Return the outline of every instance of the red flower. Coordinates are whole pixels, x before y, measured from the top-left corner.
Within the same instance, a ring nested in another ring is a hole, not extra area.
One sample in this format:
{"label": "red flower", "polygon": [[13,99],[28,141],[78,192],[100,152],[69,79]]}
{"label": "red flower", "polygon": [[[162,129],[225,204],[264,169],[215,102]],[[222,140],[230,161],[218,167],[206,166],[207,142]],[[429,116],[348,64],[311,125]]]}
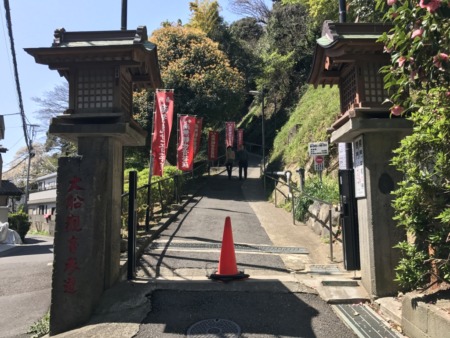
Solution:
{"label": "red flower", "polygon": [[406,62],[406,58],[402,56],[397,60],[397,62],[399,67],[403,67],[404,63]]}
{"label": "red flower", "polygon": [[398,105],[396,105],[391,108],[391,114],[395,116],[400,116],[404,112],[404,108]]}
{"label": "red flower", "polygon": [[443,53],[440,53],[433,57],[433,63],[436,67],[441,68],[442,66],[442,62],[448,62],[449,56],[447,54]]}
{"label": "red flower", "polygon": [[391,6],[397,2],[397,0],[387,0],[387,4],[390,6]]}
{"label": "red flower", "polygon": [[412,32],[411,37],[413,40],[415,37],[419,37],[421,38],[424,32],[424,29],[422,28],[418,28],[420,29],[416,29]]}
{"label": "red flower", "polygon": [[434,13],[441,5],[441,0],[420,0],[420,2],[419,4],[421,8],[425,8],[429,11],[427,12]]}

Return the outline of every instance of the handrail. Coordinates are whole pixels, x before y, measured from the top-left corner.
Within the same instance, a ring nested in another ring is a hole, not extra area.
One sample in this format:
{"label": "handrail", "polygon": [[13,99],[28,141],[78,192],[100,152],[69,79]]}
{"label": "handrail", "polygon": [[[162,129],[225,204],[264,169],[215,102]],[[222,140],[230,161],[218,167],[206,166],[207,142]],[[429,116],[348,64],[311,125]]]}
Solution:
{"label": "handrail", "polygon": [[330,253],[330,259],[333,263],[333,243],[332,220],[332,211],[333,203],[325,201],[309,195],[300,190],[296,187],[292,186],[290,179],[290,171],[284,172],[272,172],[271,175],[283,176],[287,178],[287,183],[280,180],[276,177],[270,176],[269,173],[266,173],[266,177],[275,181],[275,207],[276,205],[276,191],[282,193],[285,198],[289,199],[289,196],[286,196],[276,185],[280,184],[288,187],[290,196],[291,194],[292,209],[293,223],[295,226],[295,199],[296,197],[294,191],[312,200],[329,206],[329,231]]}

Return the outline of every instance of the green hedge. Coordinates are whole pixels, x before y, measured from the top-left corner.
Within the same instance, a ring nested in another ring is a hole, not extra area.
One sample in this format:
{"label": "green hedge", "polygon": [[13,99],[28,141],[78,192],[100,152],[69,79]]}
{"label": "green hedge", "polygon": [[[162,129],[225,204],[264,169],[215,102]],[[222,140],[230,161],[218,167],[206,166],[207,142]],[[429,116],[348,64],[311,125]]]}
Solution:
{"label": "green hedge", "polygon": [[29,222],[28,215],[22,211],[18,211],[18,212],[10,214],[8,218],[9,228],[13,230],[17,231],[23,242],[25,241],[25,237],[29,230],[31,225],[31,222]]}

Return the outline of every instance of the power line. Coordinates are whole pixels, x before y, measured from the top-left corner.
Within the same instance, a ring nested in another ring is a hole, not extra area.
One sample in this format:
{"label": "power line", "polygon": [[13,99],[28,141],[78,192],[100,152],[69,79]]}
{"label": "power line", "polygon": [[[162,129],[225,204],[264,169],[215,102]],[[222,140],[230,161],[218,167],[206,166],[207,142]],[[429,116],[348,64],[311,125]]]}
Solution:
{"label": "power line", "polygon": [[4,0],[5,13],[6,17],[8,32],[10,40],[10,45],[13,62],[14,70],[15,81],[19,104],[20,113],[22,120],[24,136],[27,147],[30,154],[32,150],[32,145],[28,135],[27,128],[26,118],[24,110],[22,97],[19,78],[18,71],[17,61],[15,49],[14,42],[12,27],[12,22],[10,12],[9,0]]}
{"label": "power line", "polygon": [[7,171],[3,172],[3,174],[5,174],[16,168],[26,160],[27,160],[28,157],[26,157],[24,158],[14,166],[13,167],[8,169]]}

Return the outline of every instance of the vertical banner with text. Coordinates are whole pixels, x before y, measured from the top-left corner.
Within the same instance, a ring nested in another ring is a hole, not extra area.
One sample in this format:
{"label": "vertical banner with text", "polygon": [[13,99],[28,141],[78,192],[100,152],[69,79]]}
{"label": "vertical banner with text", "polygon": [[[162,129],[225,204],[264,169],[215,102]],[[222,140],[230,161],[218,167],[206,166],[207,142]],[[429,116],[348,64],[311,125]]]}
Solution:
{"label": "vertical banner with text", "polygon": [[155,95],[155,109],[153,123],[154,123],[153,130],[152,144],[153,168],[153,175],[158,176],[162,176],[168,146],[173,122],[174,100],[173,91],[157,91]]}
{"label": "vertical banner with text", "polygon": [[196,119],[194,116],[184,115],[179,117],[179,125],[178,146],[177,150],[178,154],[177,159],[178,159],[177,168],[183,171],[191,171],[193,168],[195,135]]}
{"label": "vertical banner with text", "polygon": [[203,118],[196,118],[195,128],[194,139],[194,157],[198,152],[200,148],[201,139],[202,131],[202,124]]}
{"label": "vertical banner with text", "polygon": [[237,148],[240,149],[240,148],[244,143],[244,130],[242,129],[238,129],[237,132]]}
{"label": "vertical banner with text", "polygon": [[209,131],[208,140],[208,160],[213,161],[217,160],[218,158],[218,149],[219,133],[216,131]]}
{"label": "vertical banner with text", "polygon": [[234,144],[235,128],[235,122],[226,122],[225,129],[226,137],[225,141],[226,145],[226,147],[231,146],[232,148]]}

